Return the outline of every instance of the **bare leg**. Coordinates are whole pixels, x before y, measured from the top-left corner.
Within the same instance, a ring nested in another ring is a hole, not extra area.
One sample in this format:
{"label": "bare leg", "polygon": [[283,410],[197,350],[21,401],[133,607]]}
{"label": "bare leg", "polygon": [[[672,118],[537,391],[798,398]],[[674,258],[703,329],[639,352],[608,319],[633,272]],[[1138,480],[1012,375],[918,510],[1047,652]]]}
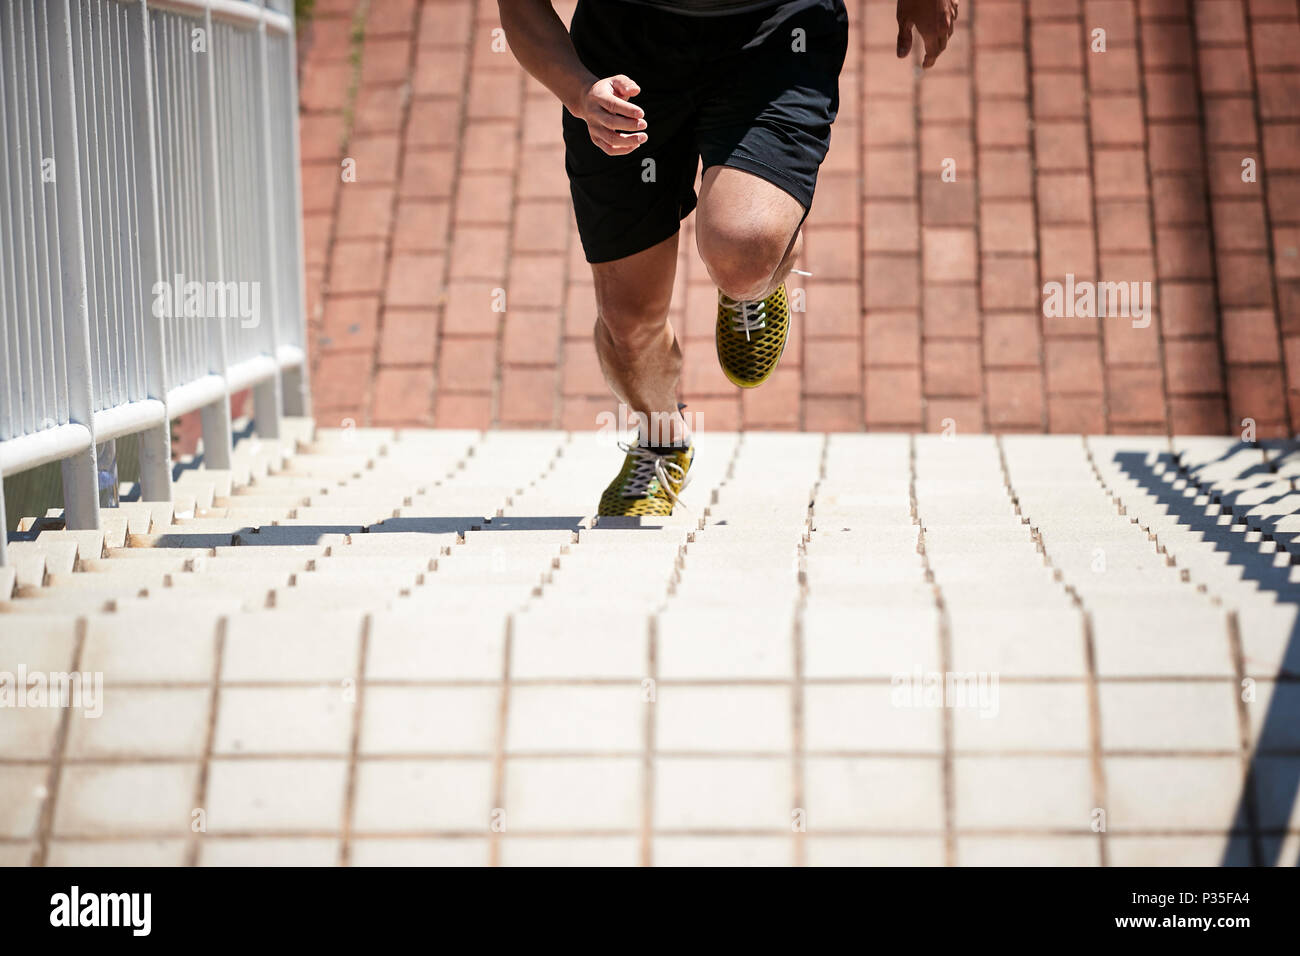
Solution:
{"label": "bare leg", "polygon": [[659,434],[643,436],[663,445],[683,443],[687,436],[686,424],[677,407],[677,385],[682,365],[682,353],[668,316],[677,260],[678,240],[677,234],[648,249],[616,261],[592,264],[598,313],[594,331],[595,346],[605,378],[614,394],[633,411],[645,416],[647,423],[664,422],[666,426]]}
{"label": "bare leg", "polygon": [[803,206],[787,192],[751,173],[728,166],[713,166],[704,171],[696,222],[697,248],[711,276],[721,292],[734,299],[752,301],[765,298],[787,277],[802,246]]}

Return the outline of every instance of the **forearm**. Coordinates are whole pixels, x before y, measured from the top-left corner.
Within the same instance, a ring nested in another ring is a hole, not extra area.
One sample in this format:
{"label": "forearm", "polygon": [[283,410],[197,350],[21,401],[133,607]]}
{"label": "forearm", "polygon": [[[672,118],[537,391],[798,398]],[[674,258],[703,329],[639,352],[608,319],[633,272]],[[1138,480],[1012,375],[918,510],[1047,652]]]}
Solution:
{"label": "forearm", "polygon": [[526,71],[553,92],[569,112],[577,114],[582,95],[598,78],[583,65],[574,48],[568,32],[549,0],[498,0],[500,20],[513,54]]}

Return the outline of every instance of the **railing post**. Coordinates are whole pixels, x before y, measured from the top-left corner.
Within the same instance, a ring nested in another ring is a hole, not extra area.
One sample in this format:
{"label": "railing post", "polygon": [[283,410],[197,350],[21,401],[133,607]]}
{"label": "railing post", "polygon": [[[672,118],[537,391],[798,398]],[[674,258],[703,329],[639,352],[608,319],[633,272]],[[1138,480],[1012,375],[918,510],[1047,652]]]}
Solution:
{"label": "railing post", "polygon": [[[137,161],[135,184],[140,208],[139,249],[141,290],[150,290],[162,277],[158,199],[157,151],[154,137],[156,104],[153,86],[153,55],[149,13],[146,0],[138,0],[128,10],[128,39],[139,56],[138,69],[132,68],[133,101],[145,105],[133,118],[133,134]],[[150,501],[168,501],[172,499],[170,421],[166,418],[161,425],[142,432],[139,439],[139,457],[141,498]],[[166,337],[165,320],[150,309],[144,317],[144,336],[146,388],[148,396],[166,404],[169,385],[165,345]]]}
{"label": "railing post", "polygon": [[294,323],[292,340],[303,352],[303,364],[284,369],[282,384],[282,401],[284,414],[298,417],[311,415],[309,356],[306,332],[307,308],[305,273],[305,243],[303,229],[298,79],[297,70],[297,28],[293,3],[286,3],[282,12],[293,22],[294,28],[288,37],[286,71],[288,114],[287,118],[291,160],[291,206],[292,236],[281,237],[283,242],[292,243],[294,250],[294,275],[285,278],[296,285],[297,313],[288,318]]}
{"label": "railing post", "polygon": [[[211,10],[204,9],[204,27],[208,40],[205,56],[206,64],[200,72],[201,132],[205,178],[209,186],[207,198],[208,211],[205,217],[208,268],[216,273],[205,276],[206,280],[225,281],[225,267],[221,241],[222,229],[218,167],[220,161],[216,113],[216,89],[214,57],[217,43]],[[229,469],[232,461],[232,434],[228,352],[225,320],[212,321],[209,316],[209,336],[217,368],[211,369],[221,376],[225,384],[223,398],[201,409],[201,415],[205,466],[214,469]]]}
{"label": "railing post", "polygon": [[[297,23],[294,19],[294,30],[289,39],[288,71],[292,160],[293,240],[297,246],[296,270],[293,280],[297,283],[299,312],[294,318],[297,334],[296,339],[303,352],[303,363],[293,370],[285,385],[285,413],[296,416],[307,416],[311,414],[310,363],[306,325],[308,320],[305,272],[305,246],[302,198],[297,47]],[[287,16],[295,17],[293,4],[287,4]]]}
{"label": "railing post", "polygon": [[[0,476],[0,567],[4,567],[7,563],[7,539],[9,531],[8,522],[5,505],[3,482],[3,476]],[[0,597],[7,598],[7,594]]]}
{"label": "railing post", "polygon": [[258,75],[256,79],[258,118],[262,132],[262,174],[260,178],[261,208],[265,214],[269,262],[267,270],[268,289],[263,292],[263,306],[268,297],[271,309],[262,308],[258,311],[265,317],[269,314],[271,351],[275,372],[271,378],[258,384],[254,390],[254,422],[257,436],[273,440],[280,436],[281,406],[281,375],[279,359],[281,299],[278,293],[282,279],[279,273],[280,257],[277,243],[275,210],[270,192],[275,177],[269,108],[269,77],[265,15],[267,7],[266,0],[261,0],[262,17],[257,27]]}
{"label": "railing post", "polygon": [[62,461],[65,526],[70,529],[95,529],[99,527],[99,502],[94,423],[94,408],[88,307],[87,273],[85,260],[72,49],[70,0],[51,0],[45,6],[49,20],[46,33],[55,160],[55,188],[59,228],[60,285],[68,379],[67,384],[69,421],[86,426],[91,435],[87,449]]}

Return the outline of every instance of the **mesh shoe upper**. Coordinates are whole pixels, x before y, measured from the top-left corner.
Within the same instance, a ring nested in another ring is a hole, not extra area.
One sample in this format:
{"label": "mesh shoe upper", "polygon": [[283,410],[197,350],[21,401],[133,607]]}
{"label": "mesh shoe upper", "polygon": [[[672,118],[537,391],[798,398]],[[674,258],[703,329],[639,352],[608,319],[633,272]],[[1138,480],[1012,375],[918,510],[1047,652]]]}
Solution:
{"label": "mesh shoe upper", "polygon": [[779,362],[787,340],[790,318],[786,288],[783,283],[765,299],[753,302],[737,301],[720,293],[715,337],[718,357],[722,369],[730,381],[741,388],[753,388],[769,378]]}
{"label": "mesh shoe upper", "polygon": [[597,514],[604,516],[666,516],[671,514],[678,496],[689,482],[688,472],[694,455],[694,447],[690,446],[661,454],[641,445],[619,445],[627,453],[623,467],[601,496]]}

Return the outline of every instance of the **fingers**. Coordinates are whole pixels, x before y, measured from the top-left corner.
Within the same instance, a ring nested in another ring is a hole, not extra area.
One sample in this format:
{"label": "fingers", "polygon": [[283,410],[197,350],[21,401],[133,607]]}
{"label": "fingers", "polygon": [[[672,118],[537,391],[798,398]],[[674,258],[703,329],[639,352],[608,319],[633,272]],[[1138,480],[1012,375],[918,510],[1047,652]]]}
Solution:
{"label": "fingers", "polygon": [[646,120],[638,118],[634,119],[624,115],[614,113],[598,104],[591,112],[589,122],[594,122],[613,132],[622,133],[636,133],[647,129]]}
{"label": "fingers", "polygon": [[647,128],[643,109],[629,102],[627,98],[638,95],[641,91],[639,85],[625,75],[619,74],[597,83],[590,92],[585,117],[592,142],[608,155],[615,156],[629,153],[647,141],[648,137],[643,131]]}
{"label": "fingers", "polygon": [[899,18],[899,31],[897,41],[897,54],[898,58],[904,58],[908,56],[912,49],[912,24],[910,20],[900,15]]}
{"label": "fingers", "polygon": [[937,60],[938,56],[945,50],[951,33],[939,32],[931,36],[923,36],[926,52],[922,66],[926,69],[931,68]]}
{"label": "fingers", "polygon": [[[588,121],[589,134],[593,142],[609,155],[621,155],[632,151],[647,141],[647,134],[640,132],[625,132],[617,128],[628,121],[599,110]],[[639,124],[644,127],[644,121]]]}
{"label": "fingers", "polygon": [[640,120],[644,115],[644,111],[639,107],[615,95],[609,95],[597,92],[594,97],[597,104],[607,112],[620,116]]}
{"label": "fingers", "polygon": [[642,91],[637,83],[625,75],[620,74],[610,78],[611,87],[618,96],[625,99],[638,95]]}
{"label": "fingers", "polygon": [[616,156],[628,153],[647,141],[647,135],[641,131],[647,128],[643,110],[626,99],[641,93],[639,85],[625,75],[609,77],[607,90],[602,90],[593,96],[594,101],[588,121],[590,135],[594,143],[609,155]]}
{"label": "fingers", "polygon": [[912,32],[914,25],[921,36],[924,44],[925,54],[922,65],[926,69],[931,68],[946,48],[955,31],[955,26],[959,13],[959,5],[957,0],[935,0],[933,15],[922,24],[915,24],[909,16],[900,11],[898,15],[899,29],[897,52],[898,58],[905,58],[910,54],[913,45]]}
{"label": "fingers", "polygon": [[618,156],[627,155],[637,148],[636,144],[628,146],[615,144],[612,144],[599,138],[594,131],[591,134],[591,139],[594,144],[605,153],[610,156]]}
{"label": "fingers", "polygon": [[589,134],[594,144],[610,155],[620,155],[633,151],[646,141],[642,133],[629,136],[617,133],[592,125],[589,129]]}

